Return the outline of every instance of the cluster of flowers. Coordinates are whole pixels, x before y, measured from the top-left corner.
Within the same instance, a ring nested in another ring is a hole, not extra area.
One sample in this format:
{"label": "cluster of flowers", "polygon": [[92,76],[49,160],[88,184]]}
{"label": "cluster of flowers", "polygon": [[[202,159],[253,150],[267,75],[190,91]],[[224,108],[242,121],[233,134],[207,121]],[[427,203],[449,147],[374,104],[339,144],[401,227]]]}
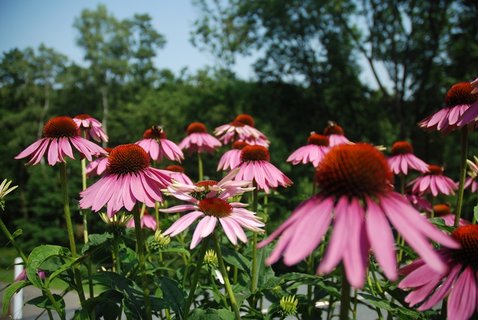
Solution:
{"label": "cluster of flowers", "polygon": [[[406,299],[412,305],[421,304],[419,310],[427,310],[449,295],[448,312],[457,319],[468,319],[478,307],[478,267],[476,256],[478,249],[478,226],[464,222],[449,236],[435,227],[419,210],[425,210],[450,217],[450,207],[444,204],[433,207],[425,200],[424,195],[452,195],[459,185],[444,175],[443,167],[426,163],[413,154],[412,145],[406,141],[397,141],[391,148],[392,155],[387,159],[377,147],[364,143],[354,143],[345,137],[344,131],[338,124],[330,122],[321,135],[312,131],[305,145],[292,153],[286,160],[294,165],[311,163],[315,169],[314,182],[318,188],[317,194],[300,204],[281,226],[259,244],[260,249],[278,239],[276,246],[267,260],[267,264],[273,264],[283,257],[285,265],[294,265],[306,258],[324,240],[328,230],[332,229],[326,251],[317,269],[318,274],[330,274],[342,261],[347,281],[355,288],[363,288],[371,250],[388,279],[396,281],[400,273],[406,276],[398,286],[413,289]],[[107,216],[111,217],[121,210],[132,211],[138,202],[152,208],[167,194],[187,203],[160,210],[166,213],[188,212],[166,229],[164,235],[176,236],[199,220],[192,236],[191,249],[211,234],[219,223],[232,244],[248,241],[244,229],[263,233],[264,223],[236,197],[256,188],[267,193],[280,186],[287,187],[293,182],[270,162],[269,139],[255,127],[254,118],[242,113],[230,123],[217,127],[211,136],[203,123],[194,122],[187,127],[187,136],[177,145],[168,139],[162,126],[154,126],[144,132],[143,139],[133,144],[120,145],[112,149],[104,149],[85,138],[103,141],[108,139],[99,122],[87,115],[53,118],[45,124],[43,138],[26,148],[16,158],[30,158],[29,164],[38,164],[46,154],[49,166],[73,157],[73,148],[89,161],[88,174],[101,176],[99,180],[81,193],[80,207],[98,212],[106,207]],[[456,84],[448,91],[445,101],[447,106],[418,124],[424,128],[448,133],[460,128],[474,129],[477,125],[478,109],[477,81]],[[199,181],[194,184],[179,165],[171,165],[164,169],[156,169],[150,164],[164,158],[178,162],[185,158],[182,150],[192,153],[210,153],[229,143],[232,147],[222,155],[216,170],[230,172],[220,181]],[[395,249],[394,229],[421,257],[408,266],[398,270]],[[408,183],[408,198],[393,189],[394,174],[405,178],[413,169],[423,175]],[[471,174],[466,184],[474,193],[477,189],[478,161],[470,163]],[[144,225],[153,229],[157,227],[154,218],[144,214]],[[430,239],[443,246],[437,252],[430,243]],[[453,218],[445,220],[453,226]]]}

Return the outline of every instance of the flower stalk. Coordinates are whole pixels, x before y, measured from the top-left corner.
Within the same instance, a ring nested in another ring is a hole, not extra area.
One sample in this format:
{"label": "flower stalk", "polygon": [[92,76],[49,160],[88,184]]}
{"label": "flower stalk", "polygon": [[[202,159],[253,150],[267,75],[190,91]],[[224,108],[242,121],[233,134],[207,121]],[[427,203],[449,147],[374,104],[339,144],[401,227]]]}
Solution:
{"label": "flower stalk", "polygon": [[213,234],[214,244],[215,242],[215,247],[218,259],[219,269],[223,277],[226,291],[229,297],[230,303],[235,315],[235,320],[240,320],[240,314],[236,299],[230,283],[228,275],[225,266],[219,241],[217,237],[215,231]]}
{"label": "flower stalk", "polygon": [[143,234],[141,226],[141,217],[144,213],[145,209],[145,204],[142,204],[141,211],[133,210],[133,217],[135,226],[136,246],[136,250],[138,257],[139,271],[142,278],[143,286],[143,295],[145,303],[145,312],[147,320],[152,320],[152,314],[150,298],[150,293],[148,287],[148,282],[146,277],[145,268],[145,264],[144,241]]}
{"label": "flower stalk", "polygon": [[[187,319],[188,314],[195,297],[195,293],[199,279],[199,277],[202,266],[208,245],[209,240],[208,242],[209,236],[208,238],[204,239],[199,252],[199,258],[194,275],[192,281],[190,285],[190,289],[187,301],[184,310],[183,319]],[[186,273],[185,276],[186,278]]]}
{"label": "flower stalk", "polygon": [[347,320],[349,319],[350,299],[351,286],[347,279],[345,271],[345,267],[342,267],[342,273],[341,282],[342,280],[341,288],[341,292],[340,313],[340,320]]}
{"label": "flower stalk", "polygon": [[457,200],[456,211],[455,215],[454,228],[458,227],[462,212],[463,201],[464,191],[464,187],[466,176],[466,168],[468,149],[468,126],[466,126],[461,129],[461,154],[460,171],[459,190],[458,188]]}
{"label": "flower stalk", "polygon": [[[60,164],[60,178],[62,193],[64,214],[66,223],[71,253],[74,260],[77,256],[77,253],[72,221],[69,200],[67,180],[67,165],[65,161]],[[82,280],[79,268],[76,265],[73,270],[78,293],[81,305],[84,306],[85,298],[82,284]]]}

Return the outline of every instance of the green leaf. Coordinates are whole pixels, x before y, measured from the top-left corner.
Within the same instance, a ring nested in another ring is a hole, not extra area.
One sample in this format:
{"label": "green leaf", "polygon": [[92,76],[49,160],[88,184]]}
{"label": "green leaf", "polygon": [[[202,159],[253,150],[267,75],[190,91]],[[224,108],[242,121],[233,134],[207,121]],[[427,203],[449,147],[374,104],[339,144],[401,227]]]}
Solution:
{"label": "green leaf", "polygon": [[18,237],[23,234],[23,230],[22,229],[19,229],[15,230],[13,234],[12,235],[12,236],[14,239]]}
{"label": "green leaf", "polygon": [[478,220],[478,206],[477,204],[474,208],[474,221],[472,222],[476,223]]}
{"label": "green leaf", "polygon": [[185,301],[185,292],[182,290],[177,282],[168,278],[162,277],[158,280],[163,294],[163,298],[171,307],[177,314],[183,314],[183,308]]}
{"label": "green leaf", "polygon": [[[32,299],[27,302],[27,304],[35,305],[39,308],[46,309],[50,309],[48,310],[54,309],[53,305],[50,299],[45,295],[43,295]],[[56,302],[58,302],[61,309],[62,311],[65,307],[65,303],[63,299],[60,295],[53,294],[53,298],[54,298]]]}
{"label": "green leaf", "polygon": [[43,263],[48,259],[55,256],[64,256],[69,254],[69,250],[63,247],[54,245],[41,245],[41,246],[34,248],[30,254],[26,266],[26,274],[28,278],[32,283],[35,287],[42,288],[43,286],[42,282],[38,276],[37,273]]}
{"label": "green leaf", "polygon": [[46,279],[45,284],[46,287],[50,287],[49,286],[52,280],[62,273],[70,269],[71,269],[72,266],[78,262],[81,257],[74,259],[69,259],[68,262],[62,265],[56,270]]}
{"label": "green leaf", "polygon": [[96,249],[96,248],[104,245],[112,240],[113,240],[113,235],[109,233],[105,233],[101,234],[90,234],[88,237],[88,242],[83,246],[82,250],[82,254],[84,254],[89,251]]}
{"label": "green leaf", "polygon": [[193,311],[188,318],[190,320],[234,320],[235,318],[234,314],[232,311],[225,309],[209,309],[205,310],[197,308],[193,310]]}
{"label": "green leaf", "polygon": [[167,247],[169,248],[165,248],[158,251],[164,253],[177,253],[182,255],[186,255],[188,258],[189,260],[190,256],[190,251],[183,248],[177,247]]}
{"label": "green leaf", "polygon": [[223,253],[223,257],[227,264],[234,266],[235,266],[240,270],[248,272],[250,272],[251,266],[251,261],[238,252],[238,251],[230,249],[225,247],[221,247],[222,253]]}
{"label": "green leaf", "polygon": [[7,287],[4,293],[3,298],[3,314],[7,314],[10,303],[10,301],[14,294],[23,288],[29,285],[30,285],[30,281],[23,280],[21,281],[14,282]]}

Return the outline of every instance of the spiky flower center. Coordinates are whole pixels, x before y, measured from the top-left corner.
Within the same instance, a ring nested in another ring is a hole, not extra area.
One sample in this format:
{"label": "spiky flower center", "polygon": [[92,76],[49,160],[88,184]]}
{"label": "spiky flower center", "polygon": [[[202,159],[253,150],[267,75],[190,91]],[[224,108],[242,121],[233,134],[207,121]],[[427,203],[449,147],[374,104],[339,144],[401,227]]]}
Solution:
{"label": "spiky flower center", "polygon": [[205,199],[206,195],[210,192],[210,187],[218,184],[218,182],[214,180],[203,180],[196,183],[195,182],[195,186],[200,187],[204,187],[204,189],[203,191],[193,192],[191,195],[196,199],[200,200]]}
{"label": "spiky flower center", "polygon": [[185,171],[183,167],[179,165],[170,165],[166,167],[165,170],[171,171],[173,172],[177,172],[184,173]]}
{"label": "spiky flower center", "polygon": [[328,136],[315,133],[312,133],[308,138],[307,142],[309,143],[307,144],[311,144],[319,146],[328,146],[329,144],[329,138]]}
{"label": "spiky flower center", "polygon": [[59,116],[51,119],[44,125],[43,132],[44,137],[50,138],[73,137],[79,136],[78,127],[71,117],[64,116]]}
{"label": "spiky flower center", "polygon": [[243,125],[247,125],[254,128],[255,122],[253,118],[253,117],[248,114],[239,114],[234,120],[235,123],[236,121],[243,124]]}
{"label": "spiky flower center", "polygon": [[201,200],[200,199],[198,206],[200,210],[205,214],[209,216],[213,216],[218,218],[222,218],[226,217],[230,215],[232,211],[232,207],[227,201],[217,198],[206,198]]}
{"label": "spiky flower center", "polygon": [[81,114],[77,115],[73,118],[77,119],[84,120],[92,118],[91,115],[87,114]]}
{"label": "spiky flower center", "polygon": [[445,204],[437,204],[433,206],[434,217],[442,217],[450,214],[451,213],[449,205]]}
{"label": "spiky flower center", "polygon": [[442,175],[443,173],[443,168],[441,166],[435,165],[430,164],[429,166],[428,164],[428,170],[429,170],[428,174],[431,175]]}
{"label": "spiky flower center", "polygon": [[233,121],[229,124],[235,127],[244,127],[245,125],[245,124],[239,121],[235,120]]}
{"label": "spiky flower center", "polygon": [[118,174],[118,175],[130,173],[134,173],[148,168],[150,164],[150,160],[148,155],[143,148],[135,144],[126,144],[115,147],[110,153],[108,160],[108,172],[112,174]]}
{"label": "spiky flower center", "polygon": [[474,224],[459,227],[452,233],[452,237],[456,240],[461,244],[461,249],[453,250],[452,253],[454,259],[468,266],[472,266],[476,271],[478,268],[478,225]]}
{"label": "spiky flower center", "polygon": [[344,131],[342,127],[336,124],[331,124],[333,125],[330,125],[324,129],[324,134],[327,135],[335,134],[336,135],[344,135]]}
{"label": "spiky flower center", "polygon": [[232,148],[234,149],[241,150],[245,147],[249,145],[246,142],[242,141],[236,141],[232,144]]}
{"label": "spiky flower center", "polygon": [[187,134],[189,135],[193,133],[205,133],[207,132],[207,128],[203,123],[199,122],[192,122],[187,128]]}
{"label": "spiky flower center", "polygon": [[143,138],[146,139],[166,139],[167,137],[165,132],[161,127],[157,126],[152,126],[154,127],[145,130],[143,134]]}
{"label": "spiky flower center", "polygon": [[445,98],[445,103],[447,107],[451,107],[459,105],[473,104],[474,102],[478,100],[478,94],[471,93],[473,89],[469,82],[461,82],[452,86],[448,91]]}
{"label": "spiky flower center", "polygon": [[394,155],[398,155],[409,154],[413,153],[413,148],[411,144],[409,142],[405,141],[396,141],[392,146],[392,154]]}
{"label": "spiky flower center", "polygon": [[317,182],[322,192],[328,195],[356,197],[373,196],[378,195],[388,190],[392,181],[393,176],[386,159],[383,154],[374,147],[368,144],[356,144],[354,145],[342,145],[334,147],[325,156],[319,165],[316,174]]}
{"label": "spiky flower center", "polygon": [[242,162],[249,161],[257,161],[262,160],[269,161],[270,159],[270,155],[268,149],[262,146],[256,145],[248,145],[243,148],[241,152],[241,160]]}

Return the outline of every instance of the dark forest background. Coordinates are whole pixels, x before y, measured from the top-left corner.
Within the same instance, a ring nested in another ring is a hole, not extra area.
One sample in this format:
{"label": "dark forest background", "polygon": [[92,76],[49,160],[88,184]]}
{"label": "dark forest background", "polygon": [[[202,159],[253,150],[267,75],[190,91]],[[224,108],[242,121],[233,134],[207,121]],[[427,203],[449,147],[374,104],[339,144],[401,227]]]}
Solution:
{"label": "dark forest background", "polygon": [[[86,66],[79,66],[62,53],[43,45],[36,48],[13,48],[0,55],[0,166],[1,178],[12,179],[20,187],[10,195],[2,218],[13,229],[22,228],[22,244],[28,248],[43,242],[67,243],[66,232],[62,220],[58,170],[45,164],[30,167],[12,158],[41,136],[44,122],[54,116],[87,113],[102,121],[110,138],[109,146],[138,141],[145,129],[156,124],[163,125],[170,139],[178,143],[184,137],[186,126],[193,121],[205,122],[211,132],[217,126],[230,121],[239,113],[248,113],[255,117],[256,124],[271,140],[271,161],[289,175],[295,183],[293,187],[271,196],[271,216],[276,223],[282,221],[299,202],[310,194],[309,185],[312,168],[293,167],[285,162],[286,156],[305,143],[310,131],[321,132],[330,119],[339,123],[351,141],[366,141],[389,147],[397,139],[407,139],[413,143],[416,154],[428,162],[444,165],[448,175],[458,181],[459,134],[445,135],[421,131],[416,123],[442,107],[446,91],[453,83],[472,80],[478,76],[478,5],[477,1],[357,0],[263,0],[195,0],[200,13],[191,31],[191,41],[197,47],[216,56],[217,64],[194,73],[185,70],[178,74],[154,66],[153,60],[168,39],[153,28],[149,14],[139,13],[123,20],[117,19],[103,6],[83,11],[74,21],[78,46],[83,49]],[[230,69],[237,57],[252,54],[258,57],[254,65],[257,81],[239,80]],[[76,209],[80,182],[80,161],[69,161],[72,206]],[[218,153],[206,158],[206,174],[215,178]],[[187,173],[194,179],[197,175],[195,157],[184,160]],[[478,143],[472,134],[469,153],[476,154]],[[360,74],[365,70],[370,74],[371,84],[361,81]],[[466,210],[472,210],[474,199],[467,194]],[[101,228],[100,220],[94,216],[93,228]],[[75,216],[79,223],[81,218],[76,210]]]}

